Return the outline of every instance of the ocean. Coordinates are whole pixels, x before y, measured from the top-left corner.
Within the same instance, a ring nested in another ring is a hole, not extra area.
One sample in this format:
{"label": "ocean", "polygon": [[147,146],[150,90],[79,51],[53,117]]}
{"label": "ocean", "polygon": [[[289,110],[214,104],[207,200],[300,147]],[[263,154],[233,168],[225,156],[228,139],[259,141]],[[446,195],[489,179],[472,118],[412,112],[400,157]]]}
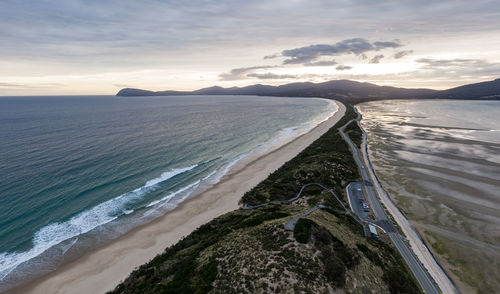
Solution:
{"label": "ocean", "polygon": [[500,101],[406,100],[396,101],[392,100],[360,104],[359,108],[363,116],[362,125],[367,133],[370,159],[382,184],[425,241],[439,262],[464,293],[476,293],[479,288],[482,293],[500,293],[500,195]]}
{"label": "ocean", "polygon": [[324,99],[241,96],[121,97],[108,96],[0,97],[0,291],[33,277],[51,271],[63,263],[116,238],[135,227],[151,221],[173,209],[188,197],[193,197],[221,180],[237,162],[249,156],[265,153],[306,132],[336,112],[336,105]]}

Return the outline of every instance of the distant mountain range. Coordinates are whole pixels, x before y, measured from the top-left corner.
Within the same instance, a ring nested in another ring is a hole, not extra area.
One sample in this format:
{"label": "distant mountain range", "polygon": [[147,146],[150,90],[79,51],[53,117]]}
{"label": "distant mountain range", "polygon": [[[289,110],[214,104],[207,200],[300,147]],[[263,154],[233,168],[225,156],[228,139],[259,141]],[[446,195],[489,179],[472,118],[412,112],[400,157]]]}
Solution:
{"label": "distant mountain range", "polygon": [[319,97],[332,98],[342,100],[357,101],[387,99],[409,98],[448,99],[479,99],[500,100],[500,78],[496,80],[466,85],[441,91],[428,89],[411,89],[377,85],[370,83],[365,83],[348,80],[336,80],[320,83],[303,82],[299,83],[292,83],[278,86],[274,86],[258,84],[244,87],[237,87],[225,88],[217,86],[191,91],[175,91],[171,90],[163,91],[152,91],[130,88],[126,88],[119,91],[116,96],[163,96],[186,95],[247,95],[270,96],[313,97]]}

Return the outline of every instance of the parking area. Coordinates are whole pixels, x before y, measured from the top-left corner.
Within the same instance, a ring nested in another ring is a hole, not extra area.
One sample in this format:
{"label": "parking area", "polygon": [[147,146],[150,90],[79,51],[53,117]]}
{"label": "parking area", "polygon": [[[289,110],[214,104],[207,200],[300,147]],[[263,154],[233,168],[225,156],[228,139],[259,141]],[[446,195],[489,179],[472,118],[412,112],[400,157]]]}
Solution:
{"label": "parking area", "polygon": [[362,188],[363,182],[352,182],[347,187],[347,191],[349,203],[352,211],[356,214],[362,219],[367,219],[371,216],[371,212],[363,193]]}

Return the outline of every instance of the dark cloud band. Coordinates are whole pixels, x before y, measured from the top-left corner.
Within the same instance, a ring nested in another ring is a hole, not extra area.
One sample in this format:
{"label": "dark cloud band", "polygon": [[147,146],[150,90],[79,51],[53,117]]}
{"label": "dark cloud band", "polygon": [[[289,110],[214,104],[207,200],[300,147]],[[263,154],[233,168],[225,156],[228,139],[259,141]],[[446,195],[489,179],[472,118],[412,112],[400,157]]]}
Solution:
{"label": "dark cloud band", "polygon": [[347,39],[336,43],[332,45],[324,44],[319,44],[296,48],[282,51],[281,56],[288,58],[283,61],[283,64],[307,64],[313,62],[322,56],[336,56],[349,54],[360,55],[373,51],[377,51],[388,48],[398,48],[402,46],[399,40],[388,42],[377,41],[372,43],[362,38],[355,38],[351,39]]}
{"label": "dark cloud band", "polygon": [[380,60],[384,58],[384,55],[380,54],[381,55],[377,55],[370,59],[369,62],[371,64],[376,64],[380,63]]}
{"label": "dark cloud band", "polygon": [[230,70],[229,72],[220,74],[219,77],[222,80],[230,81],[235,80],[239,80],[244,79],[248,76],[255,71],[261,69],[265,69],[274,68],[278,66],[252,66],[254,67],[249,67],[235,68]]}

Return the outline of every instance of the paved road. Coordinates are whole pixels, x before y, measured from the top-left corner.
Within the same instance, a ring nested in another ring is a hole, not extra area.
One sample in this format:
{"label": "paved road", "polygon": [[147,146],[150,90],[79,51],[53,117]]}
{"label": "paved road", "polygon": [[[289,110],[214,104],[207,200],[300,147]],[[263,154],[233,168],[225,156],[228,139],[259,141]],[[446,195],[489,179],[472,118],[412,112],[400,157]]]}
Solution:
{"label": "paved road", "polygon": [[371,221],[369,218],[371,215],[369,208],[367,213],[360,202],[360,198],[366,204],[366,200],[362,191],[362,182],[351,182],[346,188],[348,201],[352,212],[357,215],[361,222],[363,229],[365,238],[371,237],[371,233],[366,223]]}
{"label": "paved road", "polygon": [[351,182],[346,189],[350,206],[352,211],[359,217],[364,220],[366,219],[370,219],[371,214],[370,210],[363,207],[363,204],[367,202],[365,198],[364,194],[362,190],[363,184],[362,182]]}
{"label": "paved road", "polygon": [[354,159],[358,166],[363,182],[365,190],[365,195],[373,212],[377,220],[376,223],[386,231],[392,242],[406,262],[425,293],[437,294],[441,293],[431,277],[409,247],[404,238],[397,233],[397,231],[389,219],[377,197],[364,163],[361,159],[357,148],[350,139],[344,132],[346,126],[354,121],[359,122],[360,116],[358,113],[358,118],[350,121],[340,128],[339,131],[344,139],[348,144],[353,154]]}

